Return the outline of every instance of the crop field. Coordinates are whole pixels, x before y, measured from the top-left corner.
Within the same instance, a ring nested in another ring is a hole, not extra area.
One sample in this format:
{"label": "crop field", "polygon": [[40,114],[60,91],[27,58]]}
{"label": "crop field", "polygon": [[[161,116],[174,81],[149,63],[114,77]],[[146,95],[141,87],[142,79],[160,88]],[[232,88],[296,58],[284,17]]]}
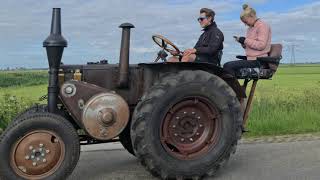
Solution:
{"label": "crop field", "polygon": [[[278,71],[272,80],[260,80],[258,83],[252,108],[247,127],[249,131],[245,136],[262,136],[292,134],[305,133],[320,132],[320,65],[299,65],[293,66],[285,65],[281,65]],[[47,71],[0,71],[0,131],[5,128],[7,124],[18,113],[35,103],[46,103],[38,100],[40,96],[45,95],[47,90]]]}

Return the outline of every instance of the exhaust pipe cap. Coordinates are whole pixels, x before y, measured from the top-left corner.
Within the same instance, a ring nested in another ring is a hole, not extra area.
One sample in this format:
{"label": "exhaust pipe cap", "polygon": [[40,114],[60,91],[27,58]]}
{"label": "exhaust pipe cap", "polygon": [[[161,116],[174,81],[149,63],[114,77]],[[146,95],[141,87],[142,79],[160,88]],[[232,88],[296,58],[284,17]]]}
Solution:
{"label": "exhaust pipe cap", "polygon": [[51,27],[51,32],[50,34],[43,43],[43,47],[67,47],[67,42],[61,33],[61,9],[59,8],[53,8],[52,18]]}
{"label": "exhaust pipe cap", "polygon": [[129,23],[124,23],[120,25],[119,28],[135,28],[133,24]]}

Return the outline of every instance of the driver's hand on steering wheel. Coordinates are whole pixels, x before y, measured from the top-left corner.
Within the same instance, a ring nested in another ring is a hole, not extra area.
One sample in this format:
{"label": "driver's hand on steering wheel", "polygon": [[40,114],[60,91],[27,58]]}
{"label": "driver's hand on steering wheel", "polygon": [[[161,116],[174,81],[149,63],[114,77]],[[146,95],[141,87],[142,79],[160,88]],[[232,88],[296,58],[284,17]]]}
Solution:
{"label": "driver's hand on steering wheel", "polygon": [[174,50],[167,50],[169,51],[171,55],[176,56],[180,54],[176,51]]}
{"label": "driver's hand on steering wheel", "polygon": [[192,54],[195,54],[196,53],[196,49],[192,48],[193,49],[187,49],[184,51],[183,56],[188,56]]}

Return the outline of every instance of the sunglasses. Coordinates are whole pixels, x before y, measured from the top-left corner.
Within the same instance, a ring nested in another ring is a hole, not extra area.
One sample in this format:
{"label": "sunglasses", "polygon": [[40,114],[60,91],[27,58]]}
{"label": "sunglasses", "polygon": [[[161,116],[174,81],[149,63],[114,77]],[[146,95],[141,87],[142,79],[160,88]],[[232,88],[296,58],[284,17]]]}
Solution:
{"label": "sunglasses", "polygon": [[205,19],[207,19],[207,17],[199,17],[197,20],[200,22],[204,20]]}

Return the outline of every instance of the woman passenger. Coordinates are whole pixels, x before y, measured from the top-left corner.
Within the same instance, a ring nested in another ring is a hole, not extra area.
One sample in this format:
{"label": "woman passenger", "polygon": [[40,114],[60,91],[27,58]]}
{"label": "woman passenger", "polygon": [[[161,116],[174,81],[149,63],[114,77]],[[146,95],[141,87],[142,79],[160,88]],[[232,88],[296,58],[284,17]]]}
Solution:
{"label": "woman passenger", "polygon": [[236,76],[235,73],[238,69],[245,68],[259,68],[260,66],[259,62],[257,61],[257,57],[263,57],[267,56],[270,51],[271,47],[271,29],[269,25],[265,22],[258,18],[255,10],[245,3],[243,6],[243,11],[240,16],[241,21],[248,26],[246,37],[240,37],[234,36],[235,40],[240,43],[245,50],[246,60],[240,60],[232,61],[225,63],[223,67],[226,72],[230,75],[234,77]]}

